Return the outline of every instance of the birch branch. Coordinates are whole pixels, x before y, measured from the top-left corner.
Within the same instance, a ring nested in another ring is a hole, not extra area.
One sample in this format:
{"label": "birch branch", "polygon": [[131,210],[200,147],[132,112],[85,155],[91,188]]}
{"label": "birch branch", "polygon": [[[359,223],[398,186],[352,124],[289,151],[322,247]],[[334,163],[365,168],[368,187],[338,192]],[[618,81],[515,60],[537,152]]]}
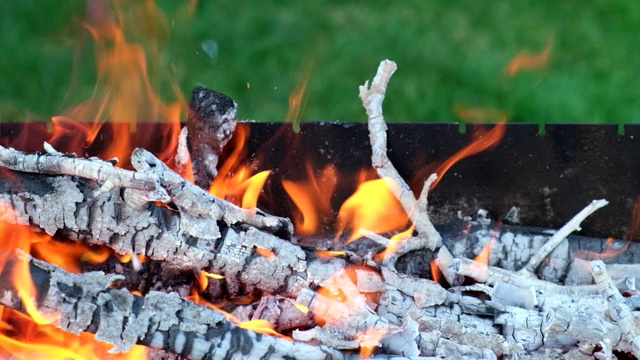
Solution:
{"label": "birch branch", "polygon": [[[433,251],[441,245],[441,237],[431,222],[425,209],[419,208],[419,204],[410,188],[394,167],[387,155],[387,143],[386,126],[382,112],[382,105],[389,80],[397,67],[395,63],[385,59],[380,64],[370,86],[368,80],[364,85],[359,87],[359,94],[368,117],[368,124],[372,154],[372,164],[381,178],[385,178],[393,183],[389,188],[400,202],[414,224],[416,231],[421,235],[406,244],[416,243],[419,248],[428,248]],[[427,182],[436,180],[430,178]],[[421,203],[427,203],[424,198]],[[423,191],[424,195],[426,199],[426,191]],[[425,188],[429,188],[425,183]]]}
{"label": "birch branch", "polygon": [[[150,292],[144,296],[135,296],[125,289],[110,288],[111,282],[121,277],[117,275],[106,275],[101,272],[91,272],[80,274],[73,274],[37,259],[29,258],[28,263],[35,284],[40,284],[37,305],[38,311],[45,315],[55,315],[54,325],[62,329],[76,334],[85,331],[94,333],[96,339],[113,344],[112,352],[126,352],[136,343],[156,348],[164,349],[191,359],[218,359],[234,357],[272,359],[288,358],[310,360],[343,359],[346,355],[322,345],[314,346],[298,342],[293,342],[278,337],[266,336],[239,327],[228,321],[223,314],[205,306],[182,299],[175,293]],[[3,292],[0,302],[6,306],[22,311],[24,307],[10,281],[0,281],[0,288]],[[11,276],[3,272],[2,277]]]}
{"label": "birch branch", "polygon": [[612,317],[617,323],[621,330],[623,335],[630,344],[633,352],[636,358],[640,358],[640,333],[637,328],[635,318],[620,292],[607,273],[605,264],[600,260],[595,260],[591,262],[592,274],[596,283],[598,290],[607,303],[609,311]]}
{"label": "birch branch", "polygon": [[524,273],[533,274],[542,261],[556,248],[558,244],[574,231],[579,231],[581,222],[594,212],[599,209],[607,205],[608,201],[602,199],[598,200],[593,200],[590,204],[577,214],[566,224],[554,234],[544,246],[538,250],[536,254],[530,258],[528,264],[519,272]]}
{"label": "birch branch", "polygon": [[100,188],[93,192],[93,196],[99,196],[114,188],[123,188],[137,190],[138,205],[143,206],[146,202],[160,201],[165,203],[172,201],[187,215],[194,217],[207,217],[215,221],[219,220],[231,225],[242,223],[270,232],[291,235],[293,231],[293,225],[289,219],[272,216],[255,210],[243,209],[227,201],[215,197],[189,182],[173,171],[148,151],[139,148],[134,150],[131,160],[137,172],[114,167],[111,163],[94,158],[88,159],[74,157],[57,153],[45,154],[27,154],[17,150],[0,146],[0,166],[22,172],[76,176],[102,183]]}

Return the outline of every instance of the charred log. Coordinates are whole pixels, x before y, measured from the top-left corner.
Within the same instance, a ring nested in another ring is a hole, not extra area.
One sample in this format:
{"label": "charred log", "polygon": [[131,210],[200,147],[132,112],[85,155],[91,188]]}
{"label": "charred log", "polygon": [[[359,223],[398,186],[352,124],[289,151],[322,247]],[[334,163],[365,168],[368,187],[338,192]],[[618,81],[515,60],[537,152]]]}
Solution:
{"label": "charred log", "polygon": [[[126,352],[134,343],[162,349],[192,359],[220,359],[232,357],[275,359],[286,357],[296,359],[343,359],[344,355],[325,346],[313,346],[276,337],[264,336],[253,331],[240,328],[228,321],[223,314],[207,307],[183,300],[175,293],[150,292],[143,296],[135,296],[125,289],[110,288],[110,284],[121,276],[94,272],[72,274],[54,266],[35,259],[22,259],[29,262],[29,268],[38,291],[36,307],[40,313],[55,318],[54,325],[64,330],[77,334],[82,331],[94,333],[96,339],[113,344],[112,352]],[[4,294],[0,301],[4,305],[17,310],[25,309],[11,283],[4,278],[8,275],[4,272],[0,283],[0,289]]]}
{"label": "charred log", "polygon": [[208,189],[213,179],[217,174],[217,166],[220,154],[235,130],[236,124],[235,118],[237,105],[230,97],[212,90],[199,86],[193,90],[189,106],[189,115],[187,123],[188,134],[187,139],[188,148],[191,156],[195,184],[204,189]]}

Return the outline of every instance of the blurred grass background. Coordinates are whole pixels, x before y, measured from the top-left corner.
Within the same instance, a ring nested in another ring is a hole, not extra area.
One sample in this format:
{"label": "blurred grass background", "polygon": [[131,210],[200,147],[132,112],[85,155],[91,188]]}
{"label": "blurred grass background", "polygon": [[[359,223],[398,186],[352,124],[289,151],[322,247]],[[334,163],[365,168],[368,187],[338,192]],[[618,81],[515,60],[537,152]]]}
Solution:
{"label": "blurred grass background", "polygon": [[[156,0],[162,15],[136,11],[136,7],[154,7],[148,0],[117,1],[123,10],[118,18],[126,30],[132,30],[131,42],[138,42],[147,50],[149,78],[154,86],[167,101],[173,97],[171,86],[175,82],[187,99],[193,86],[201,84],[230,95],[239,105],[238,118],[281,122],[287,116],[289,97],[307,81],[299,119],[361,121],[366,119],[357,94],[358,86],[373,76],[380,60],[387,58],[397,61],[399,69],[391,80],[384,106],[387,121],[458,121],[455,109],[490,108],[483,113],[507,112],[511,121],[547,123],[552,122],[582,122],[625,123],[640,122],[640,48],[637,41],[640,28],[640,2],[629,0],[574,1],[528,0],[506,2],[425,0],[403,1],[232,1]],[[94,45],[85,25],[88,4],[83,0],[25,0],[0,2],[0,120],[46,119],[92,97],[96,80]],[[545,65],[508,76],[504,67],[520,52],[540,53],[553,43]]]}

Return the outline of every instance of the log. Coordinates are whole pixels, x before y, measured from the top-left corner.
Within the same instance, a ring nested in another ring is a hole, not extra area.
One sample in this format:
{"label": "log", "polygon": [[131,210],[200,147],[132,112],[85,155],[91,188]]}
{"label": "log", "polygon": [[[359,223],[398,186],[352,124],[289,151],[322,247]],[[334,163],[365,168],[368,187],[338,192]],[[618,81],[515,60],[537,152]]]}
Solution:
{"label": "log", "polygon": [[[143,296],[132,295],[128,290],[111,288],[112,282],[121,276],[94,272],[73,274],[49,264],[22,254],[14,261],[28,261],[31,275],[38,291],[36,305],[41,314],[55,318],[54,325],[62,329],[76,334],[85,331],[95,334],[95,339],[115,345],[109,352],[126,352],[134,343],[162,349],[192,359],[223,359],[235,357],[273,359],[287,358],[300,359],[343,359],[346,355],[324,346],[313,346],[276,337],[266,336],[238,327],[226,319],[225,315],[207,307],[182,299],[175,293],[150,292]],[[24,310],[16,291],[8,278],[11,271],[3,271],[0,280],[0,288],[5,296],[0,298],[0,303],[13,309]],[[12,266],[16,262],[9,262],[5,268]]]}
{"label": "log", "polygon": [[237,104],[229,97],[213,90],[198,86],[193,89],[189,105],[189,114],[187,122],[188,133],[187,138],[188,149],[191,156],[194,179],[196,185],[204,189],[208,189],[213,179],[217,174],[217,165],[223,149],[235,131],[236,123],[235,117],[237,108]]}

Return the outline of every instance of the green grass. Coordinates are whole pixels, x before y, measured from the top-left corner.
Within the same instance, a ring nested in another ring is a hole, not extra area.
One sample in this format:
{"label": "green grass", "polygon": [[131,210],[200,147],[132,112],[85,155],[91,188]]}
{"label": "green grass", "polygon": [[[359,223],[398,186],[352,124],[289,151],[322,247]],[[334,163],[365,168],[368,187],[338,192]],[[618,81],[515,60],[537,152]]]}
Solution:
{"label": "green grass", "polygon": [[[453,106],[492,107],[510,113],[512,121],[537,122],[598,122],[625,123],[640,122],[640,47],[637,40],[640,27],[640,1],[573,1],[527,0],[506,2],[425,0],[405,1],[199,1],[192,17],[187,14],[184,1],[157,0],[166,17],[166,28],[151,32],[157,19],[141,18],[131,11],[124,17],[125,27],[140,30],[135,38],[151,50],[151,43],[139,33],[155,34],[160,51],[148,60],[153,83],[165,97],[170,98],[172,81],[176,81],[187,98],[192,87],[200,83],[228,94],[239,103],[239,118],[281,122],[286,117],[289,94],[301,83],[307,68],[310,76],[300,117],[305,120],[339,120],[360,121],[365,119],[356,88],[373,75],[380,60],[386,58],[397,61],[399,68],[390,85],[384,107],[387,121],[457,121]],[[85,2],[78,0],[24,0],[0,2],[0,120],[45,119],[91,97],[96,76],[91,38],[82,24],[85,14]],[[537,71],[522,72],[511,78],[503,72],[505,65],[521,50],[540,52],[552,36],[554,44],[547,66]],[[203,51],[202,43],[217,46],[217,53]]]}

